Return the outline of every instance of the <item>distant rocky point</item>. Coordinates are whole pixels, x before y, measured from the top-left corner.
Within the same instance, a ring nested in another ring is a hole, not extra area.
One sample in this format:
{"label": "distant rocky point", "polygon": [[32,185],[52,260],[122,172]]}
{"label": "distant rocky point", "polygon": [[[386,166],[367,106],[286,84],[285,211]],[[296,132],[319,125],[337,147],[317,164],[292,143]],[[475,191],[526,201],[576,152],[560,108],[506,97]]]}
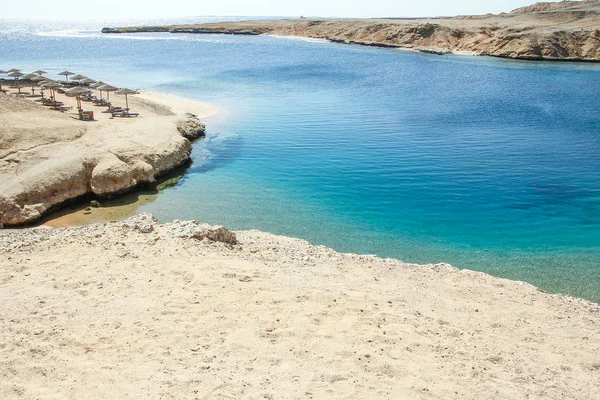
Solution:
{"label": "distant rocky point", "polygon": [[529,60],[560,61],[600,61],[600,2],[593,0],[580,1],[544,2],[497,15],[462,16],[456,17],[428,18],[340,19],[294,19],[212,23],[207,24],[108,28],[101,29],[103,33],[168,32],[172,33],[254,35],[265,34],[287,36],[298,36],[328,40],[332,42],[382,47],[409,49],[428,53],[441,54],[455,53]]}

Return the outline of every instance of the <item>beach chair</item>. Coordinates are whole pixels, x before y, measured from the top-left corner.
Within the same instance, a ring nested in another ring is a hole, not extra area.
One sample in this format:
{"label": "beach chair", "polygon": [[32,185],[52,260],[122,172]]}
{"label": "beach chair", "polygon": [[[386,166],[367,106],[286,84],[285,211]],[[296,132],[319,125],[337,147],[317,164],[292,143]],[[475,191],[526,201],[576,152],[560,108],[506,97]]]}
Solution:
{"label": "beach chair", "polygon": [[94,116],[93,111],[80,111],[79,115],[81,120],[84,121],[92,121],[94,120]]}
{"label": "beach chair", "polygon": [[127,111],[126,109],[121,107],[116,107],[110,106],[104,111],[101,112],[106,113],[112,113],[121,112],[125,112]]}
{"label": "beach chair", "polygon": [[120,111],[118,112],[113,112],[112,114],[113,118],[116,117],[122,117],[120,118],[129,117],[138,117],[139,115],[139,113],[132,113],[125,111]]}
{"label": "beach chair", "polygon": [[51,108],[51,109],[63,112],[65,112],[70,110],[74,107],[70,106],[55,106]]}

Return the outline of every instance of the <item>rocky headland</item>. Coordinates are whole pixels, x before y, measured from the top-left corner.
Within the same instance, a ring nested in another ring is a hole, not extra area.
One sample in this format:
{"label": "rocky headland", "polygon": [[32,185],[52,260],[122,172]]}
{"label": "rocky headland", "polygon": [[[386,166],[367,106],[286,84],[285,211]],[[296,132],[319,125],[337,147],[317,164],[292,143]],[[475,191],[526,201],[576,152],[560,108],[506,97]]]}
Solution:
{"label": "rocky headland", "polygon": [[[62,205],[87,195],[99,197],[111,197],[150,182],[188,161],[192,147],[191,142],[204,135],[204,124],[186,111],[204,117],[214,112],[211,107],[171,96],[143,93],[130,99],[130,107],[141,115],[137,118],[123,119],[111,119],[109,114],[100,113],[101,108],[95,108],[96,121],[82,122],[72,113],[63,113],[51,110],[31,100],[0,93],[0,217],[0,225],[8,226],[32,223],[48,212]],[[68,103],[75,100],[62,95],[62,100]]]}
{"label": "rocky headland", "polygon": [[216,23],[192,25],[175,25],[159,27],[133,27],[103,28],[104,33],[163,32],[197,34],[223,34],[256,35],[264,34],[324,39],[332,42],[404,49],[440,54],[456,53],[528,60],[563,61],[600,61],[600,3],[594,0],[582,1],[566,1],[555,3],[539,3],[497,15],[464,16],[435,18],[343,19],[296,19]]}

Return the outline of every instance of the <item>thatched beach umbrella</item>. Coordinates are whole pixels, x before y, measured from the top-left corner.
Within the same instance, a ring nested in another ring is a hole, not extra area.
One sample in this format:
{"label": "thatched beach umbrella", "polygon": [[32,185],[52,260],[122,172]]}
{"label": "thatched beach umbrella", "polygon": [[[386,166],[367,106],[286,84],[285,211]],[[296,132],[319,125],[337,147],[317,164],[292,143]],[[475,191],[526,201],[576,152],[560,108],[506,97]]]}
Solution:
{"label": "thatched beach umbrella", "polygon": [[97,89],[99,90],[100,94],[100,99],[102,99],[102,89],[101,91],[100,87],[105,85],[107,84],[101,81],[99,81],[90,85],[90,88]]}
{"label": "thatched beach umbrella", "polygon": [[81,98],[82,94],[90,92],[90,89],[81,87],[74,87],[70,89],[68,89],[65,93],[66,95],[70,97],[76,97],[77,103],[77,107],[80,112],[82,111]]}
{"label": "thatched beach umbrella", "polygon": [[107,92],[107,100],[110,100],[110,96],[109,94],[110,92],[119,90],[118,88],[108,84],[106,84],[104,85],[99,87],[96,89],[102,90]]}
{"label": "thatched beach umbrella", "polygon": [[88,77],[78,74],[77,75],[71,76],[71,80],[78,81],[79,86],[81,82],[79,82],[83,79],[87,78]]}
{"label": "thatched beach umbrella", "polygon": [[114,93],[121,95],[125,95],[126,101],[126,110],[129,111],[128,102],[128,95],[132,95],[139,94],[139,92],[137,91],[125,88],[118,90]]}
{"label": "thatched beach umbrella", "polygon": [[55,96],[54,90],[63,86],[61,83],[54,81],[49,81],[51,82],[44,83],[41,85],[42,87],[50,89],[50,94],[51,100],[56,101]]}
{"label": "thatched beach umbrella", "polygon": [[33,73],[40,75],[47,74],[47,72],[42,70],[35,70],[37,71],[33,71]]}
{"label": "thatched beach umbrella", "polygon": [[66,81],[67,86],[69,82],[68,81],[70,75],[75,75],[75,73],[68,71],[63,71],[59,73],[58,74],[58,75],[65,76],[66,80]]}
{"label": "thatched beach umbrella", "polygon": [[35,84],[33,83],[32,78],[38,77],[39,75],[35,73],[30,73],[25,75],[21,78],[31,81],[31,86],[32,96],[34,93],[34,88]]}
{"label": "thatched beach umbrella", "polygon": [[[34,84],[41,85],[41,82],[46,80],[48,79],[44,77],[39,75],[30,79]],[[42,87],[40,90],[40,92],[43,99],[44,97],[44,91]]]}
{"label": "thatched beach umbrella", "polygon": [[21,72],[21,70],[19,69],[13,69],[15,68],[11,69],[5,72],[8,74],[15,72]]}
{"label": "thatched beach umbrella", "polygon": [[20,72],[16,71],[9,73],[8,75],[14,78],[18,89],[18,93],[20,94],[21,92],[21,88],[19,82],[19,78],[24,76],[24,74]]}
{"label": "thatched beach umbrella", "polygon": [[80,80],[80,84],[88,85],[88,86],[97,82],[96,80],[89,78],[85,78]]}

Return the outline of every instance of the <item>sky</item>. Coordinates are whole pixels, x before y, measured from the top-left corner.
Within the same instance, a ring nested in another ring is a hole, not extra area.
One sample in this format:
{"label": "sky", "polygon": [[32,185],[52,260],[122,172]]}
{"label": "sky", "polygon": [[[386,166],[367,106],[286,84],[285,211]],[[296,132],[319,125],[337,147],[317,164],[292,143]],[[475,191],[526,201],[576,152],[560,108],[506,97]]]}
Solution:
{"label": "sky", "polygon": [[115,18],[150,17],[232,16],[278,16],[361,17],[425,17],[508,12],[515,8],[532,4],[537,0],[491,0],[485,1],[463,0],[293,0],[217,0],[213,1],[183,0],[95,0],[88,1],[73,0],[28,0],[27,2],[7,1],[2,5],[0,17],[26,17],[30,16],[41,17],[111,17]]}

